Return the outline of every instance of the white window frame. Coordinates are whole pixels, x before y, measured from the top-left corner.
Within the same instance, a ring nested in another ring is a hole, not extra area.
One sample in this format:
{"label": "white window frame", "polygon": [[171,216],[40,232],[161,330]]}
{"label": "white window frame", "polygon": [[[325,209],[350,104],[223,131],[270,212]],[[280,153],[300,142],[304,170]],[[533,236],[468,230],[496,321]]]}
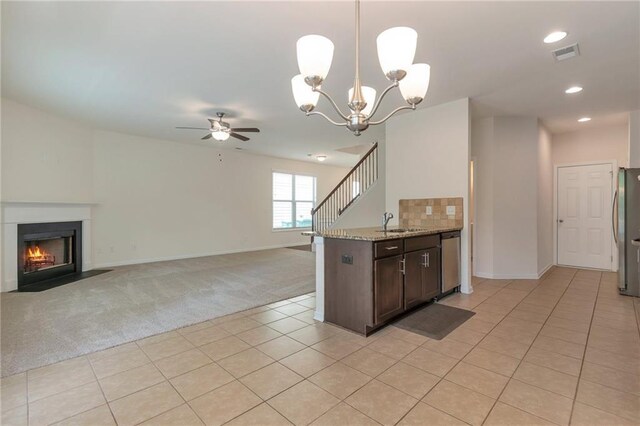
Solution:
{"label": "white window frame", "polygon": [[[307,230],[311,230],[313,226],[301,227],[296,226],[296,201],[305,202],[309,202],[309,200],[296,200],[295,195],[295,180],[297,176],[312,177],[314,183],[313,192],[312,209],[316,207],[317,199],[317,176],[311,174],[299,173],[289,171],[273,169],[271,173],[271,214],[272,212],[271,219],[272,232],[281,232]],[[287,174],[292,176],[292,200],[286,200],[274,199],[273,188],[273,177],[274,173]],[[274,217],[273,210],[273,206],[274,202],[290,202],[292,205],[292,227],[284,228],[273,228],[273,222]]]}

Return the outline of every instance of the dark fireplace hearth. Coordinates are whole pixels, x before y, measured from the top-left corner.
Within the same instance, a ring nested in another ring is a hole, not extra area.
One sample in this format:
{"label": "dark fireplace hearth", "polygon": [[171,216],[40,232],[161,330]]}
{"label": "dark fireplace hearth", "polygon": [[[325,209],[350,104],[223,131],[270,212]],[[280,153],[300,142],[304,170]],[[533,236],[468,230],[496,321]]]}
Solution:
{"label": "dark fireplace hearth", "polygon": [[71,274],[81,273],[82,269],[82,221],[72,222],[40,223],[34,224],[18,224],[18,291],[28,291],[32,288],[44,282]]}

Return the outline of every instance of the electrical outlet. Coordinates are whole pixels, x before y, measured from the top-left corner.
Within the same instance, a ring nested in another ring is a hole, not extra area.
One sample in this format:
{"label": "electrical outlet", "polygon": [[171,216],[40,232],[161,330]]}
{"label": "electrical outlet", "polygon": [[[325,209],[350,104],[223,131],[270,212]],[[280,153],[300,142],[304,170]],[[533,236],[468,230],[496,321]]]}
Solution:
{"label": "electrical outlet", "polygon": [[456,211],[456,207],[454,206],[447,206],[446,209],[446,214],[450,216],[453,215],[455,215]]}
{"label": "electrical outlet", "polygon": [[351,255],[342,255],[341,257],[342,263],[352,265],[353,263],[353,256]]}
{"label": "electrical outlet", "polygon": [[431,215],[433,214],[432,207],[433,206],[426,206],[426,213],[427,215]]}

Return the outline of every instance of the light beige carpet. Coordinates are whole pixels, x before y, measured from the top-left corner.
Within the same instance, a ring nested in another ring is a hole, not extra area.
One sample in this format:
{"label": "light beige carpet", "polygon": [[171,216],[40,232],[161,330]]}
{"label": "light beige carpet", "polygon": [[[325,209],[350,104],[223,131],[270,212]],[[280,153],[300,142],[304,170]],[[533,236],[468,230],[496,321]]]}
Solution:
{"label": "light beige carpet", "polygon": [[298,250],[276,249],[268,250],[119,267],[108,273],[38,293],[4,293],[0,296],[1,308],[1,371],[3,377],[9,375],[206,320],[314,291],[315,287],[315,258],[313,253]]}

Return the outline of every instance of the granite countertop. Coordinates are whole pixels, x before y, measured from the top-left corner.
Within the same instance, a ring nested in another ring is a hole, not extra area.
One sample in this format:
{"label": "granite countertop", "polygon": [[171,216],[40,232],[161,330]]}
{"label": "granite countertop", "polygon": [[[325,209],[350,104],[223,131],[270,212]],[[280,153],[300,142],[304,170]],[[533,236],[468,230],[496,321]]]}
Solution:
{"label": "granite countertop", "polygon": [[[434,227],[408,228],[402,228],[409,230],[406,232],[382,232],[380,227],[357,228],[328,230],[323,232],[319,232],[314,235],[326,238],[344,239],[370,241],[379,241],[436,234],[445,232],[458,231],[463,228],[459,227],[432,226]],[[388,230],[398,229],[398,226],[389,226]]]}

